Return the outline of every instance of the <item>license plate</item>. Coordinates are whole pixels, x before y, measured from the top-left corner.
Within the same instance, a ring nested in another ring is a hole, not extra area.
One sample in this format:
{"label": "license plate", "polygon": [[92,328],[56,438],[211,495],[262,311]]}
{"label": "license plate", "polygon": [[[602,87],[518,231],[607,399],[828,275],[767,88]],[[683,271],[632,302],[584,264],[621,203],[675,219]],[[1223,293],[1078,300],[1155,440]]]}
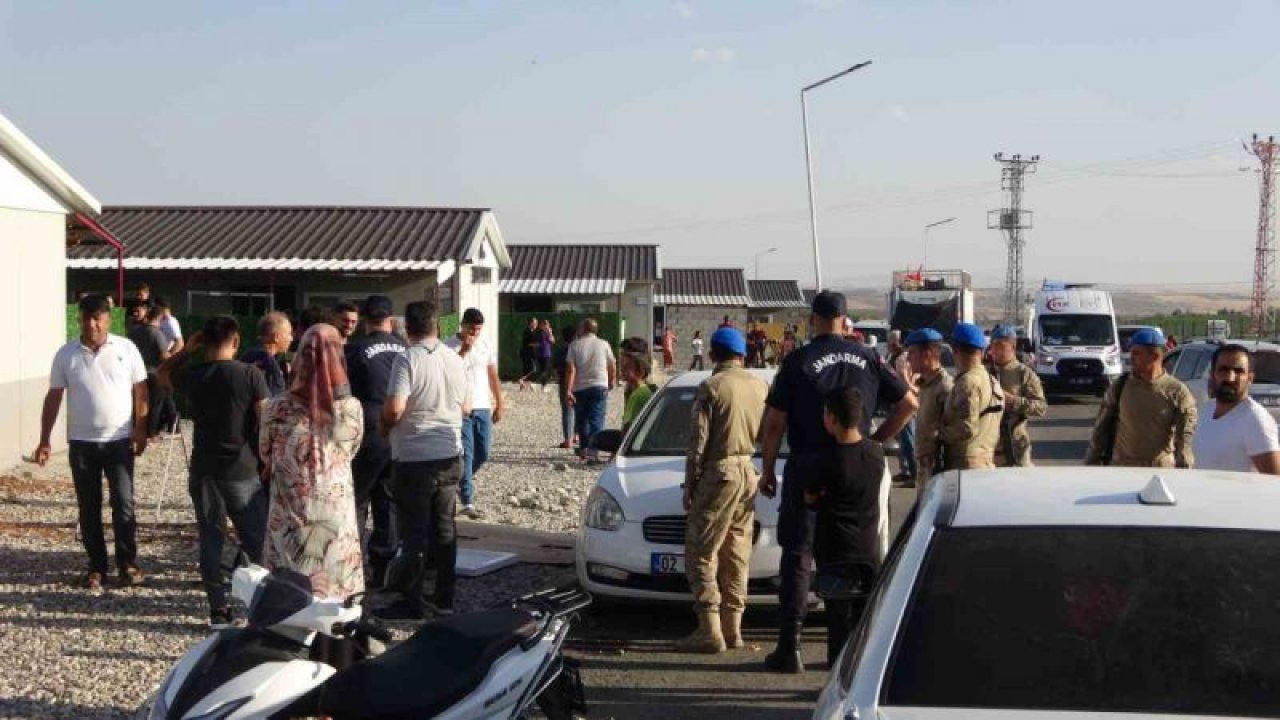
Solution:
{"label": "license plate", "polygon": [[685,558],[682,554],[654,553],[651,556],[651,573],[655,575],[663,575],[684,574],[685,570]]}
{"label": "license plate", "polygon": [[1071,378],[1070,383],[1074,385],[1087,385],[1092,384],[1093,381],[1092,378]]}

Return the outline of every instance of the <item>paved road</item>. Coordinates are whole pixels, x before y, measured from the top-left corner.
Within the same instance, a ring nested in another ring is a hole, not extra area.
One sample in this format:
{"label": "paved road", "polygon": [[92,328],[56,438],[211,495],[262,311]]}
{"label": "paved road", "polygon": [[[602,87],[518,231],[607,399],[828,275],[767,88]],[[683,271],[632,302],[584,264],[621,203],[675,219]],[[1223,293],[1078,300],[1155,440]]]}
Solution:
{"label": "paved road", "polygon": [[[827,675],[825,664],[825,628],[817,623],[806,629],[804,655],[811,671],[795,677],[763,673],[762,659],[772,648],[775,634],[771,610],[748,611],[744,631],[748,647],[713,657],[675,654],[669,651],[671,641],[692,629],[693,619],[688,606],[594,607],[580,625],[570,650],[582,660],[591,718],[660,718],[664,720],[711,720],[718,717],[739,720],[808,718]],[[1036,461],[1044,465],[1078,464],[1083,457],[1096,408],[1096,401],[1055,400],[1047,417],[1033,426]],[[900,524],[912,499],[907,491],[894,490],[892,512],[895,529]]]}

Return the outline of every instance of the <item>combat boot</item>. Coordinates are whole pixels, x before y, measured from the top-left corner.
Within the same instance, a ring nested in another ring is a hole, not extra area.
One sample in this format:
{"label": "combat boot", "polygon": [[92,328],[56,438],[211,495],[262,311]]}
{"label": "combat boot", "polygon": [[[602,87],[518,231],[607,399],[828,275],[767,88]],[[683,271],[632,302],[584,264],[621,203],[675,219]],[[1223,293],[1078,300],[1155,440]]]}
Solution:
{"label": "combat boot", "polygon": [[726,648],[725,641],[721,630],[719,613],[715,611],[704,611],[698,613],[698,627],[693,633],[675,642],[675,649],[679,652],[713,654],[724,652]]}
{"label": "combat boot", "polygon": [[780,628],[778,643],[776,649],[765,658],[765,666],[768,671],[791,674],[797,674],[805,672],[800,651],[800,643],[801,625],[797,622],[789,622],[783,624]]}
{"label": "combat boot", "polygon": [[721,608],[719,615],[720,626],[726,648],[740,648],[745,646],[741,636],[741,623],[743,615],[743,610],[739,609],[734,610]]}

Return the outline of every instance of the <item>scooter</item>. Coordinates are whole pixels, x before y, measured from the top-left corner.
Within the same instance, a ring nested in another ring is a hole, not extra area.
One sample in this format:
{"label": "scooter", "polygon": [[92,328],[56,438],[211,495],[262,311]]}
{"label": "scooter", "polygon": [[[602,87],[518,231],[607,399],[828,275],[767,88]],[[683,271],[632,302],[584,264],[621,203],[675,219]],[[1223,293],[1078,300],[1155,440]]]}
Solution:
{"label": "scooter", "polygon": [[521,718],[535,702],[550,720],[572,720],[585,714],[584,693],[576,661],[562,656],[562,647],[576,614],[590,603],[590,596],[576,587],[544,591],[517,598],[507,606],[433,620],[422,625],[411,637],[382,652],[382,643],[390,643],[392,634],[356,602],[313,597],[308,577],[295,572],[248,566],[234,570],[231,593],[248,607],[246,627],[219,629],[188,651],[168,673],[154,694],[139,708],[135,720],[278,720],[322,716],[342,720]]}

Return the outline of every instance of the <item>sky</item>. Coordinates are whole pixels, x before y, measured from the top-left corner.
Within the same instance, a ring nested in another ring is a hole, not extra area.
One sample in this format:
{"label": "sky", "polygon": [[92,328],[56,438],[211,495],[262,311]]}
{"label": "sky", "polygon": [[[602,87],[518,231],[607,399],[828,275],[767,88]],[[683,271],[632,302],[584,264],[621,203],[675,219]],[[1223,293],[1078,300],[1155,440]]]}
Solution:
{"label": "sky", "polygon": [[0,0],[0,109],[105,204],[309,204],[475,206],[493,208],[508,243],[631,243],[660,245],[665,267],[741,267],[766,277],[814,282],[799,88],[866,59],[873,65],[807,94],[824,285],[887,286],[891,271],[921,264],[926,223],[956,217],[929,233],[928,265],[969,270],[982,288],[1004,282],[1004,236],[987,228],[987,212],[1003,205],[996,152],[1042,157],[1023,197],[1035,225],[1026,235],[1025,274],[1029,285],[1048,279],[1150,286],[1250,283],[1259,203],[1257,163],[1240,140],[1280,130],[1280,62],[1273,30],[1280,22],[1280,3],[1256,0],[1205,3],[893,0],[402,2],[80,2]]}

